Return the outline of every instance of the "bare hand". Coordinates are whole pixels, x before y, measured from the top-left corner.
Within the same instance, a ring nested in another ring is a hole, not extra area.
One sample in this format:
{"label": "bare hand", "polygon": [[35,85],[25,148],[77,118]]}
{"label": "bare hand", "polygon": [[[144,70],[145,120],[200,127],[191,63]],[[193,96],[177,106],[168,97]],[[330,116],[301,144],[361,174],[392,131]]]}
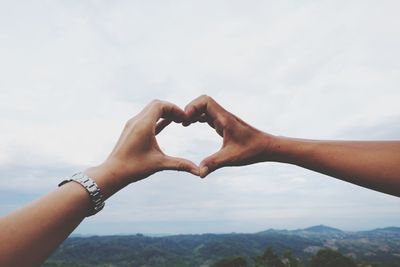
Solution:
{"label": "bare hand", "polygon": [[200,176],[204,177],[211,172],[219,168],[226,166],[239,166],[246,165],[258,162],[265,161],[268,157],[267,153],[270,140],[273,136],[260,131],[249,125],[220,106],[215,100],[208,96],[201,96],[196,99],[186,106],[185,111],[187,118],[183,123],[184,127],[196,122],[207,122],[223,139],[223,144],[220,150],[212,155],[204,159],[200,164]]}
{"label": "bare hand", "polygon": [[144,178],[156,172],[164,170],[174,170],[190,172],[195,175],[199,175],[199,167],[189,160],[169,156],[164,154],[157,143],[155,136],[167,125],[161,127],[157,124],[160,119],[164,119],[164,121],[173,121],[180,124],[184,120],[186,116],[183,110],[171,103],[155,100],[148,105],[137,115],[128,121],[116,145],[104,164],[113,174],[121,180],[124,186],[130,183]]}

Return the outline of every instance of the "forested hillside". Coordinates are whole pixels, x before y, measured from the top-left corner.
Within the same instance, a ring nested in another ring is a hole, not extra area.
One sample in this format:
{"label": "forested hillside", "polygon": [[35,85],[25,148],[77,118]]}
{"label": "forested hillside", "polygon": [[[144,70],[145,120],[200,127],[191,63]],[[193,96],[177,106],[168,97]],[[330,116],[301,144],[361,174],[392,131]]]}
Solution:
{"label": "forested hillside", "polygon": [[317,226],[304,229],[291,231],[283,230],[269,230],[252,234],[220,234],[180,235],[157,237],[145,236],[141,234],[126,236],[69,237],[43,266],[55,266],[105,266],[131,266],[156,267],[160,266],[193,267],[197,266],[206,267],[242,267],[246,266],[265,267],[296,267],[339,266],[343,267],[361,266],[394,267],[400,266],[400,229],[395,227],[359,232],[345,232],[338,229],[322,226]]}

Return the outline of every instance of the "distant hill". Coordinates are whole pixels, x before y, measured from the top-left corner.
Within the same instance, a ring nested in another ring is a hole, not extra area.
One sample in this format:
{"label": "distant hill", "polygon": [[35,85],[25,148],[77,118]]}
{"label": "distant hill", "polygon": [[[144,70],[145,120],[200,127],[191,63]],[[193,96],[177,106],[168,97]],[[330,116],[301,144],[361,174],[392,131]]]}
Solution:
{"label": "distant hill", "polygon": [[340,230],[339,229],[323,225],[317,225],[319,226],[314,226],[307,228],[303,229],[302,231],[317,233],[325,233],[323,234],[330,233],[340,233],[344,232]]}
{"label": "distant hill", "polygon": [[343,233],[343,231],[339,229],[323,225],[316,225],[318,226],[314,226],[302,229],[292,230],[293,231],[287,230],[282,230],[270,229],[263,231],[257,233],[259,234],[266,234],[274,232],[276,233],[289,234],[309,233],[323,234],[342,233]]}
{"label": "distant hill", "polygon": [[241,256],[252,266],[256,257],[264,252],[266,248],[271,247],[277,254],[281,255],[288,250],[306,265],[309,259],[318,251],[324,248],[330,248],[352,258],[359,264],[367,263],[371,266],[390,267],[400,266],[400,227],[391,227],[367,231],[349,232],[323,225],[319,225],[303,229],[293,230],[276,230],[272,229],[252,234],[213,234],[191,235],[178,235],[159,237],[152,237],[139,234],[126,236],[69,237],[43,266],[72,266],[76,267],[83,266],[144,266],[166,267],[171,266],[210,267],[219,260],[232,257]]}
{"label": "distant hill", "polygon": [[367,232],[372,233],[400,233],[400,227],[387,227],[385,228],[379,228],[372,230],[368,231],[364,231],[364,233],[369,233]]}

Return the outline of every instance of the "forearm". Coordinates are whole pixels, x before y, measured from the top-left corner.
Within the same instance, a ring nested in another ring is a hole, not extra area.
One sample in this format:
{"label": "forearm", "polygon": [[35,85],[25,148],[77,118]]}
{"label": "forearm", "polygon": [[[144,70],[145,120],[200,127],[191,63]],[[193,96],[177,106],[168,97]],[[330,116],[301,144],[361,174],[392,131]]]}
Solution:
{"label": "forearm", "polygon": [[0,238],[0,266],[40,266],[43,262],[52,252],[79,224],[85,217],[89,208],[90,202],[87,192],[79,184],[71,182],[59,188],[53,192],[23,208],[1,219],[0,224],[1,233]]}
{"label": "forearm", "polygon": [[271,147],[271,159],[275,161],[293,164],[353,183],[362,186],[400,197],[400,141],[324,141],[297,139],[281,137],[274,137]]}
{"label": "forearm", "polygon": [[[0,219],[0,266],[40,266],[45,260],[68,236],[82,221],[88,214],[91,204],[88,192],[82,186],[75,182],[69,182],[49,194],[25,207],[10,214]],[[85,172],[96,182],[105,196],[108,197],[117,191],[119,187],[110,176],[109,172],[96,168],[91,168]]]}

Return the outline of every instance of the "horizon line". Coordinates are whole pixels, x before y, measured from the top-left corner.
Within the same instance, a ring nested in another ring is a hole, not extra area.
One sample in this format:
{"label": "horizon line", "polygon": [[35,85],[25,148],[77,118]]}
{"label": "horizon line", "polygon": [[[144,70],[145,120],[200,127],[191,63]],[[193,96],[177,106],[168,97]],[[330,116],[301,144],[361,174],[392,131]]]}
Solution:
{"label": "horizon line", "polygon": [[141,235],[151,237],[164,237],[182,235],[204,235],[211,234],[215,235],[234,234],[257,234],[262,233],[268,231],[285,231],[289,232],[302,231],[306,231],[315,228],[319,227],[327,229],[336,230],[345,233],[353,233],[373,231],[379,230],[383,230],[393,228],[400,230],[400,226],[393,226],[395,225],[374,228],[365,230],[343,230],[339,228],[322,224],[317,225],[313,225],[308,227],[302,228],[291,229],[287,229],[269,228],[264,230],[253,232],[234,232],[236,231],[229,232],[213,232],[191,233],[144,233],[138,232],[126,233],[104,234],[99,234],[71,233],[67,238],[74,237],[91,237],[122,236],[128,236]]}

